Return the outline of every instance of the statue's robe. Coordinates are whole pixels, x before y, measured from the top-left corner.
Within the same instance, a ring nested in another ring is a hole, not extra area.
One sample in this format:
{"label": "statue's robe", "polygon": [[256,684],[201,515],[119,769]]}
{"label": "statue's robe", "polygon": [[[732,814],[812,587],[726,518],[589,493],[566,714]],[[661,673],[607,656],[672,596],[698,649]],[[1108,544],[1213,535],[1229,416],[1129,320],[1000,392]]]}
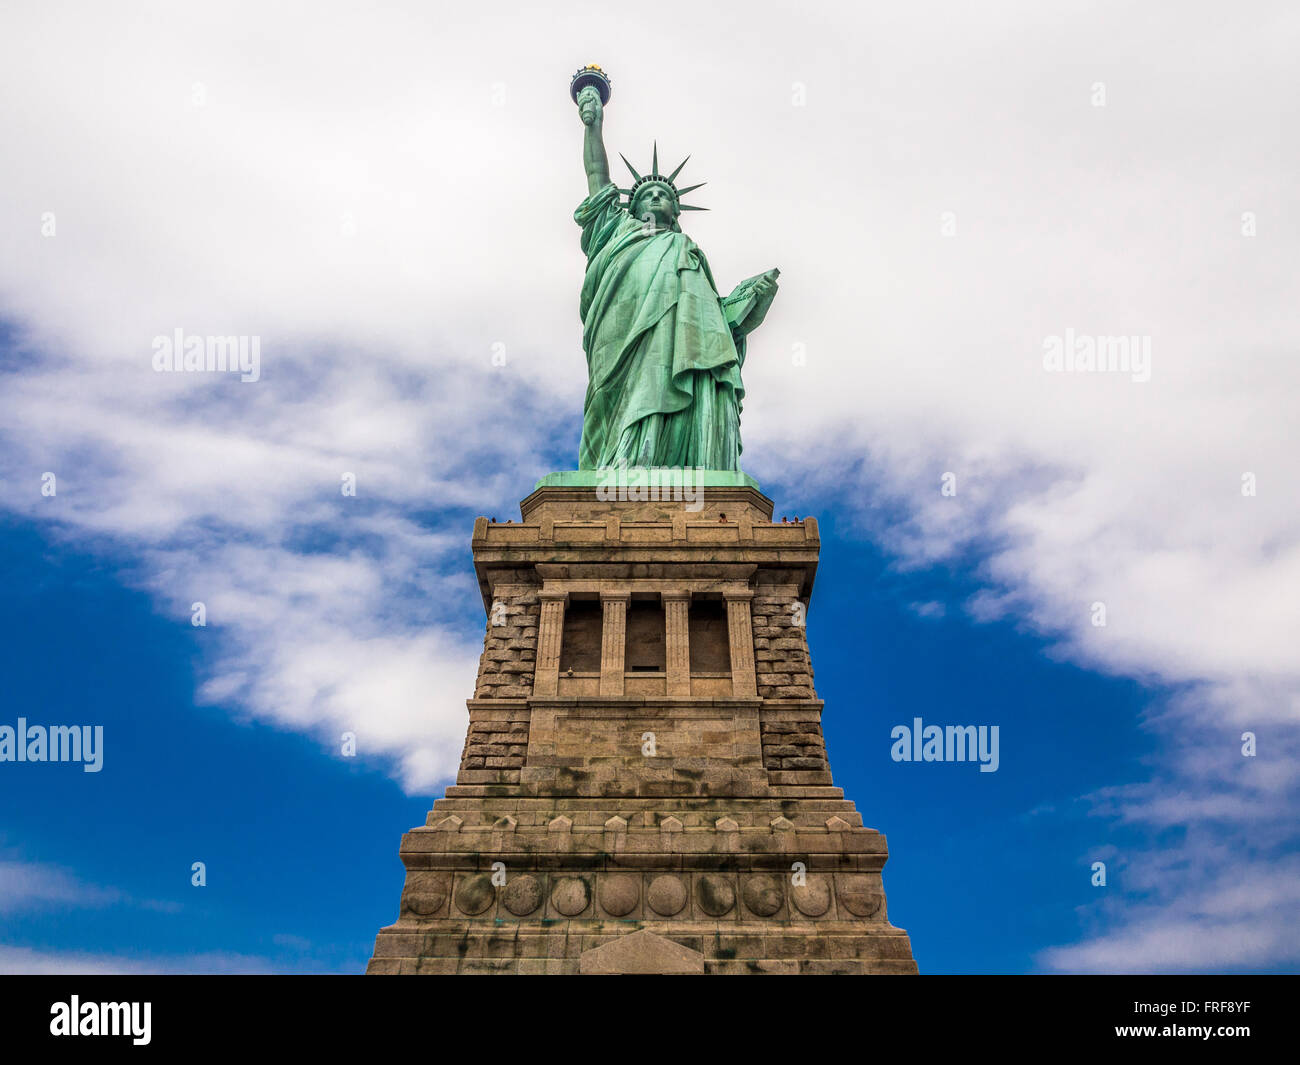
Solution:
{"label": "statue's robe", "polygon": [[678,228],[650,227],[634,218],[620,204],[617,188],[611,183],[585,199],[575,212],[575,220],[582,228],[581,245],[588,261],[580,303],[589,376],[578,468],[591,469],[623,463],[648,467],[695,467],[737,471],[741,449],[739,418],[744,391],[740,373],[744,355],[744,335],[732,332],[703,251]]}

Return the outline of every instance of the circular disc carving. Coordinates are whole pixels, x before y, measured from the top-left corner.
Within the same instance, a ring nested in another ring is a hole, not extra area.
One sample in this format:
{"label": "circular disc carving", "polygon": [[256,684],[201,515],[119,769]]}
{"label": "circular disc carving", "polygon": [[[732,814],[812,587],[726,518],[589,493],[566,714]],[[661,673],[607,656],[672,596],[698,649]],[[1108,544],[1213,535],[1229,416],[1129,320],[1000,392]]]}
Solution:
{"label": "circular disc carving", "polygon": [[706,874],[699,877],[697,884],[697,896],[701,909],[710,916],[720,917],[731,911],[735,902],[735,890],[728,878],[713,874]]}
{"label": "circular disc carving", "polygon": [[841,904],[851,913],[859,917],[871,917],[879,913],[884,901],[883,893],[876,886],[870,877],[863,875],[851,875],[838,878],[838,893]]}
{"label": "circular disc carving", "polygon": [[791,898],[798,909],[804,914],[810,917],[818,917],[826,913],[829,908],[831,899],[830,887],[824,877],[810,875],[803,886],[791,887]]}
{"label": "circular disc carving", "polygon": [[537,910],[543,900],[543,889],[536,877],[529,875],[521,875],[510,880],[504,889],[502,895],[503,904],[509,912],[517,916],[525,916]]}
{"label": "circular disc carving", "polygon": [[683,909],[687,900],[687,890],[679,877],[665,874],[657,877],[651,882],[647,894],[647,900],[651,908],[659,915],[665,917],[672,917]]}
{"label": "circular disc carving", "polygon": [[777,877],[769,875],[756,875],[747,879],[742,890],[742,898],[747,908],[756,915],[762,917],[770,917],[779,910],[784,900],[784,894],[781,881]]}
{"label": "circular disc carving", "polygon": [[623,873],[602,878],[598,890],[601,905],[607,913],[617,917],[625,916],[635,908],[639,900],[640,886],[638,878]]}
{"label": "circular disc carving", "polygon": [[492,905],[495,897],[495,890],[489,874],[478,874],[462,880],[455,894],[455,902],[458,909],[466,915],[473,916],[483,913]]}
{"label": "circular disc carving", "polygon": [[584,911],[590,903],[590,890],[585,880],[574,877],[565,877],[557,881],[551,895],[551,901],[556,910],[565,916],[576,916]]}
{"label": "circular disc carving", "polygon": [[439,876],[415,875],[408,878],[408,883],[402,897],[402,907],[417,916],[428,916],[438,912],[444,907],[448,896],[448,886],[446,878]]}

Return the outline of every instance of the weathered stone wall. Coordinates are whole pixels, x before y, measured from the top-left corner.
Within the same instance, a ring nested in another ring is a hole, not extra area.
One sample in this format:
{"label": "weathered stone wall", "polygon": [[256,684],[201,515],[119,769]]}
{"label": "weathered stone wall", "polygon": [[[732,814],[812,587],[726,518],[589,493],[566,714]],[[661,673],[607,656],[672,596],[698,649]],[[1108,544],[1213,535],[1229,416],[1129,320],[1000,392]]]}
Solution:
{"label": "weathered stone wall", "polygon": [[458,784],[517,783],[526,757],[529,738],[529,713],[525,703],[519,701],[513,704],[483,706],[470,703],[470,721],[457,780]]}
{"label": "weathered stone wall", "polygon": [[494,587],[492,601],[489,607],[484,643],[475,690],[475,698],[525,698],[532,694],[537,650],[540,603],[536,578],[523,574],[511,575],[511,583],[501,582]]}
{"label": "weathered stone wall", "polygon": [[768,781],[760,763],[757,708],[726,701],[697,700],[685,707],[662,698],[628,703],[612,699],[609,705],[563,700],[532,703],[527,761],[519,779],[526,794],[598,797],[725,795],[765,793]]}
{"label": "weathered stone wall", "polygon": [[781,869],[753,869],[742,872],[630,872],[605,867],[587,872],[536,870],[514,874],[502,889],[495,889],[487,872],[410,871],[400,906],[406,929],[382,939],[368,969],[371,973],[442,974],[464,973],[559,974],[579,972],[581,955],[626,936],[628,924],[665,934],[704,958],[703,971],[714,974],[775,973],[796,974],[915,973],[908,937],[888,924],[880,875],[873,871],[813,872],[797,887]]}
{"label": "weathered stone wall", "polygon": [[[408,869],[398,924],[380,936],[370,973],[576,973],[583,954],[627,935],[629,925],[666,936],[702,955],[708,973],[915,973],[907,934],[889,924],[880,872],[888,853],[884,836],[865,826],[851,803],[841,799],[711,801],[684,805],[633,799],[612,803],[574,798],[560,802],[504,797],[436,801],[425,828],[412,830],[402,842]],[[504,885],[493,885],[491,862],[504,864]],[[795,862],[807,868],[801,877],[790,873]]]}
{"label": "weathered stone wall", "polygon": [[769,770],[824,770],[828,768],[823,737],[819,720],[811,717],[797,718],[765,713],[761,723],[761,738],[764,766]]}
{"label": "weathered stone wall", "polygon": [[755,661],[759,696],[763,698],[816,698],[805,626],[798,623],[797,610],[805,608],[798,596],[798,586],[764,579],[767,575],[760,573],[752,606],[752,621],[755,645]]}

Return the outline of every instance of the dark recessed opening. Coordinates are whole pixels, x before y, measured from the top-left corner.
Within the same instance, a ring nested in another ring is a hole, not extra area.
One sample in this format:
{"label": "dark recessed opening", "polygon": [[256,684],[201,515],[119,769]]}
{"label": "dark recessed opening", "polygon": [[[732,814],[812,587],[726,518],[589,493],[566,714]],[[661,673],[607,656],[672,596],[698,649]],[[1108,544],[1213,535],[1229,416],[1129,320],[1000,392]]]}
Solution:
{"label": "dark recessed opening", "polygon": [[720,599],[707,599],[695,597],[691,601],[689,619],[690,667],[691,673],[729,672],[731,668],[728,622],[725,603]]}
{"label": "dark recessed opening", "polygon": [[652,600],[634,600],[629,601],[626,622],[625,669],[629,672],[663,672],[666,667],[665,617],[661,602],[656,598]]}
{"label": "dark recessed opening", "polygon": [[571,599],[566,607],[564,618],[559,669],[561,673],[571,670],[575,672],[599,672],[601,665],[602,610],[600,600],[593,599],[583,600]]}

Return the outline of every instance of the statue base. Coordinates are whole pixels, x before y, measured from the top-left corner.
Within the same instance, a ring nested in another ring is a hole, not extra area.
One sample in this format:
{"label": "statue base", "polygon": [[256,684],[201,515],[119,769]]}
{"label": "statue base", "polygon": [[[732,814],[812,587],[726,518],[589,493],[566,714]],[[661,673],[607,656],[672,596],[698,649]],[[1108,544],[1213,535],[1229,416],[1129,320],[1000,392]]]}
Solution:
{"label": "statue base", "polygon": [[832,783],[803,624],[821,546],[815,519],[773,524],[771,503],[745,474],[725,471],[690,498],[641,498],[633,484],[591,479],[618,470],[551,474],[521,504],[522,523],[475,522],[472,548],[488,624],[458,779],[399,847],[406,874],[398,921],[379,932],[367,972],[380,973],[916,973],[908,934],[888,922],[882,879],[887,843]]}
{"label": "statue base", "polygon": [[687,467],[607,467],[602,469],[552,472],[536,483],[536,489],[553,487],[630,488],[672,488],[676,487],[693,488],[750,487],[757,491],[760,487],[755,479],[741,471],[699,469]]}

